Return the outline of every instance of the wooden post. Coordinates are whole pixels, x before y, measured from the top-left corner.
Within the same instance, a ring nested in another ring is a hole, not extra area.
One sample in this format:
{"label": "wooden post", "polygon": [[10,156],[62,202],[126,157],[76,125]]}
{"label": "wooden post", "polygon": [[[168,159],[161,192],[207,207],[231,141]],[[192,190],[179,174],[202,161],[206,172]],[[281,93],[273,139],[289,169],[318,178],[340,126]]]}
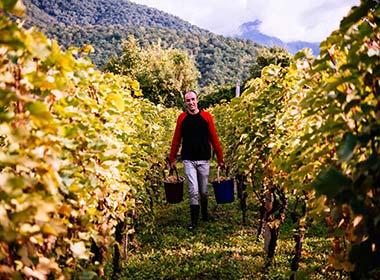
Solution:
{"label": "wooden post", "polygon": [[240,95],[240,80],[237,80],[236,84],[235,97],[239,97]]}

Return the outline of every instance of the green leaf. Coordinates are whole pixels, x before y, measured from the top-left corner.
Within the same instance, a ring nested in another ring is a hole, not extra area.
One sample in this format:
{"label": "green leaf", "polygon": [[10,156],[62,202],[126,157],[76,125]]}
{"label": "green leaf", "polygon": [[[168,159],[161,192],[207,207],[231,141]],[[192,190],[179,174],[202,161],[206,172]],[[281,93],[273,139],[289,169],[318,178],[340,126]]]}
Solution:
{"label": "green leaf", "polygon": [[350,160],[353,154],[358,141],[357,137],[355,136],[351,133],[346,133],[344,137],[343,143],[337,152],[337,154],[339,158],[340,161],[346,161]]}
{"label": "green leaf", "polygon": [[12,13],[13,14],[17,16],[23,16],[25,13],[25,7],[21,0],[4,0],[0,1],[0,9],[2,9],[6,12]]}
{"label": "green leaf", "polygon": [[51,52],[48,45],[48,40],[44,34],[39,32],[35,32],[32,34],[28,34],[25,43],[26,48],[35,56],[40,59],[44,60],[45,59],[49,56]]}
{"label": "green leaf", "polygon": [[42,102],[38,101],[35,102],[27,104],[26,108],[30,113],[32,115],[40,119],[48,120],[52,119],[52,117],[50,113],[46,104]]}
{"label": "green leaf", "polygon": [[304,58],[306,56],[305,51],[304,53],[301,49],[301,51],[299,51],[295,54],[293,59],[296,60],[302,58]]}
{"label": "green leaf", "polygon": [[19,212],[14,212],[10,214],[10,217],[12,221],[12,223],[20,223],[29,222],[36,211],[35,207],[30,206],[24,210]]}
{"label": "green leaf", "polygon": [[84,271],[79,274],[79,279],[87,280],[96,279],[98,278],[98,276],[95,272],[91,271]]}
{"label": "green leaf", "polygon": [[364,21],[363,23],[358,26],[359,32],[362,37],[363,38],[367,36],[370,36],[371,35],[373,31],[369,24],[367,23],[369,22]]}
{"label": "green leaf", "polygon": [[331,167],[330,169],[322,171],[317,177],[316,180],[310,185],[320,194],[326,195],[331,198],[335,197],[342,189],[350,185],[351,185],[351,180],[345,176],[339,171],[334,167]]}
{"label": "green leaf", "polygon": [[344,32],[348,30],[350,26],[357,22],[358,20],[366,15],[371,8],[375,7],[376,3],[375,2],[377,1],[364,1],[364,4],[359,7],[355,7],[351,10],[350,14],[343,19],[340,24],[340,28],[342,32]]}
{"label": "green leaf", "polygon": [[16,5],[18,1],[19,0],[3,0],[1,1],[0,2],[0,8],[1,8],[6,12],[12,12]]}
{"label": "green leaf", "polygon": [[16,24],[13,23],[6,26],[2,26],[0,32],[0,44],[6,45],[11,48],[14,49],[21,49],[25,47],[25,43],[22,41],[21,36]]}

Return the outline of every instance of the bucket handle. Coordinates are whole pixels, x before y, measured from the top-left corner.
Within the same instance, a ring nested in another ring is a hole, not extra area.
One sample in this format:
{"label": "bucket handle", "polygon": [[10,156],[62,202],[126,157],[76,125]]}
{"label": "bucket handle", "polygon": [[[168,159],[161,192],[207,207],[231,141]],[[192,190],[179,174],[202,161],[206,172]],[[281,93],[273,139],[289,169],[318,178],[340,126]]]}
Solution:
{"label": "bucket handle", "polygon": [[[221,169],[219,165],[217,168],[217,182],[220,183],[220,169]],[[227,177],[228,175],[228,167],[223,168],[225,169],[225,173]]]}
{"label": "bucket handle", "polygon": [[[166,157],[165,162],[166,160],[167,165],[169,168],[169,175],[170,177],[173,173],[173,169],[175,171],[177,179],[177,182],[179,182],[179,178],[178,171],[176,166],[172,167],[170,166],[169,161],[169,157]],[[163,169],[163,174],[165,178],[165,173]]]}
{"label": "bucket handle", "polygon": [[[179,181],[179,176],[177,168],[175,167],[171,168],[173,167],[169,167],[169,176],[172,176],[173,174],[173,170],[176,174],[177,180],[178,183]],[[165,172],[163,169],[163,176],[165,179]]]}
{"label": "bucket handle", "polygon": [[169,173],[169,175],[172,175],[173,173],[173,169],[175,173],[176,173],[177,181],[178,182],[179,182],[179,178],[178,171],[176,167],[172,167],[174,168],[170,168]]}

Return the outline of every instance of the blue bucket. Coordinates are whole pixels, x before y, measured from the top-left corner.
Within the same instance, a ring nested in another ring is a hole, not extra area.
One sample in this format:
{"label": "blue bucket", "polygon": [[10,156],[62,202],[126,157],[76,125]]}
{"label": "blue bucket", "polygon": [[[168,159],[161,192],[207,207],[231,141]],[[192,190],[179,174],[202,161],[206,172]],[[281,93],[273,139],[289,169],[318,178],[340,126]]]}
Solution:
{"label": "blue bucket", "polygon": [[233,179],[231,179],[220,181],[219,178],[219,167],[218,169],[217,180],[213,182],[212,183],[217,204],[221,204],[230,203],[234,201],[234,186]]}

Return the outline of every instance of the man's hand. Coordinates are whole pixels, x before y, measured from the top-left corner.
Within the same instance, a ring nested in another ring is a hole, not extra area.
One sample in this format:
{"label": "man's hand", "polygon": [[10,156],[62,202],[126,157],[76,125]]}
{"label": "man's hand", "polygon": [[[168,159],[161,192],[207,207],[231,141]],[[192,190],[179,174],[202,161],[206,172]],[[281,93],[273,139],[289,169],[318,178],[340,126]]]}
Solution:
{"label": "man's hand", "polygon": [[219,161],[218,166],[220,169],[224,169],[225,167],[225,163],[224,162],[220,162]]}
{"label": "man's hand", "polygon": [[174,162],[170,162],[169,165],[170,169],[176,169],[176,161],[172,161]]}

